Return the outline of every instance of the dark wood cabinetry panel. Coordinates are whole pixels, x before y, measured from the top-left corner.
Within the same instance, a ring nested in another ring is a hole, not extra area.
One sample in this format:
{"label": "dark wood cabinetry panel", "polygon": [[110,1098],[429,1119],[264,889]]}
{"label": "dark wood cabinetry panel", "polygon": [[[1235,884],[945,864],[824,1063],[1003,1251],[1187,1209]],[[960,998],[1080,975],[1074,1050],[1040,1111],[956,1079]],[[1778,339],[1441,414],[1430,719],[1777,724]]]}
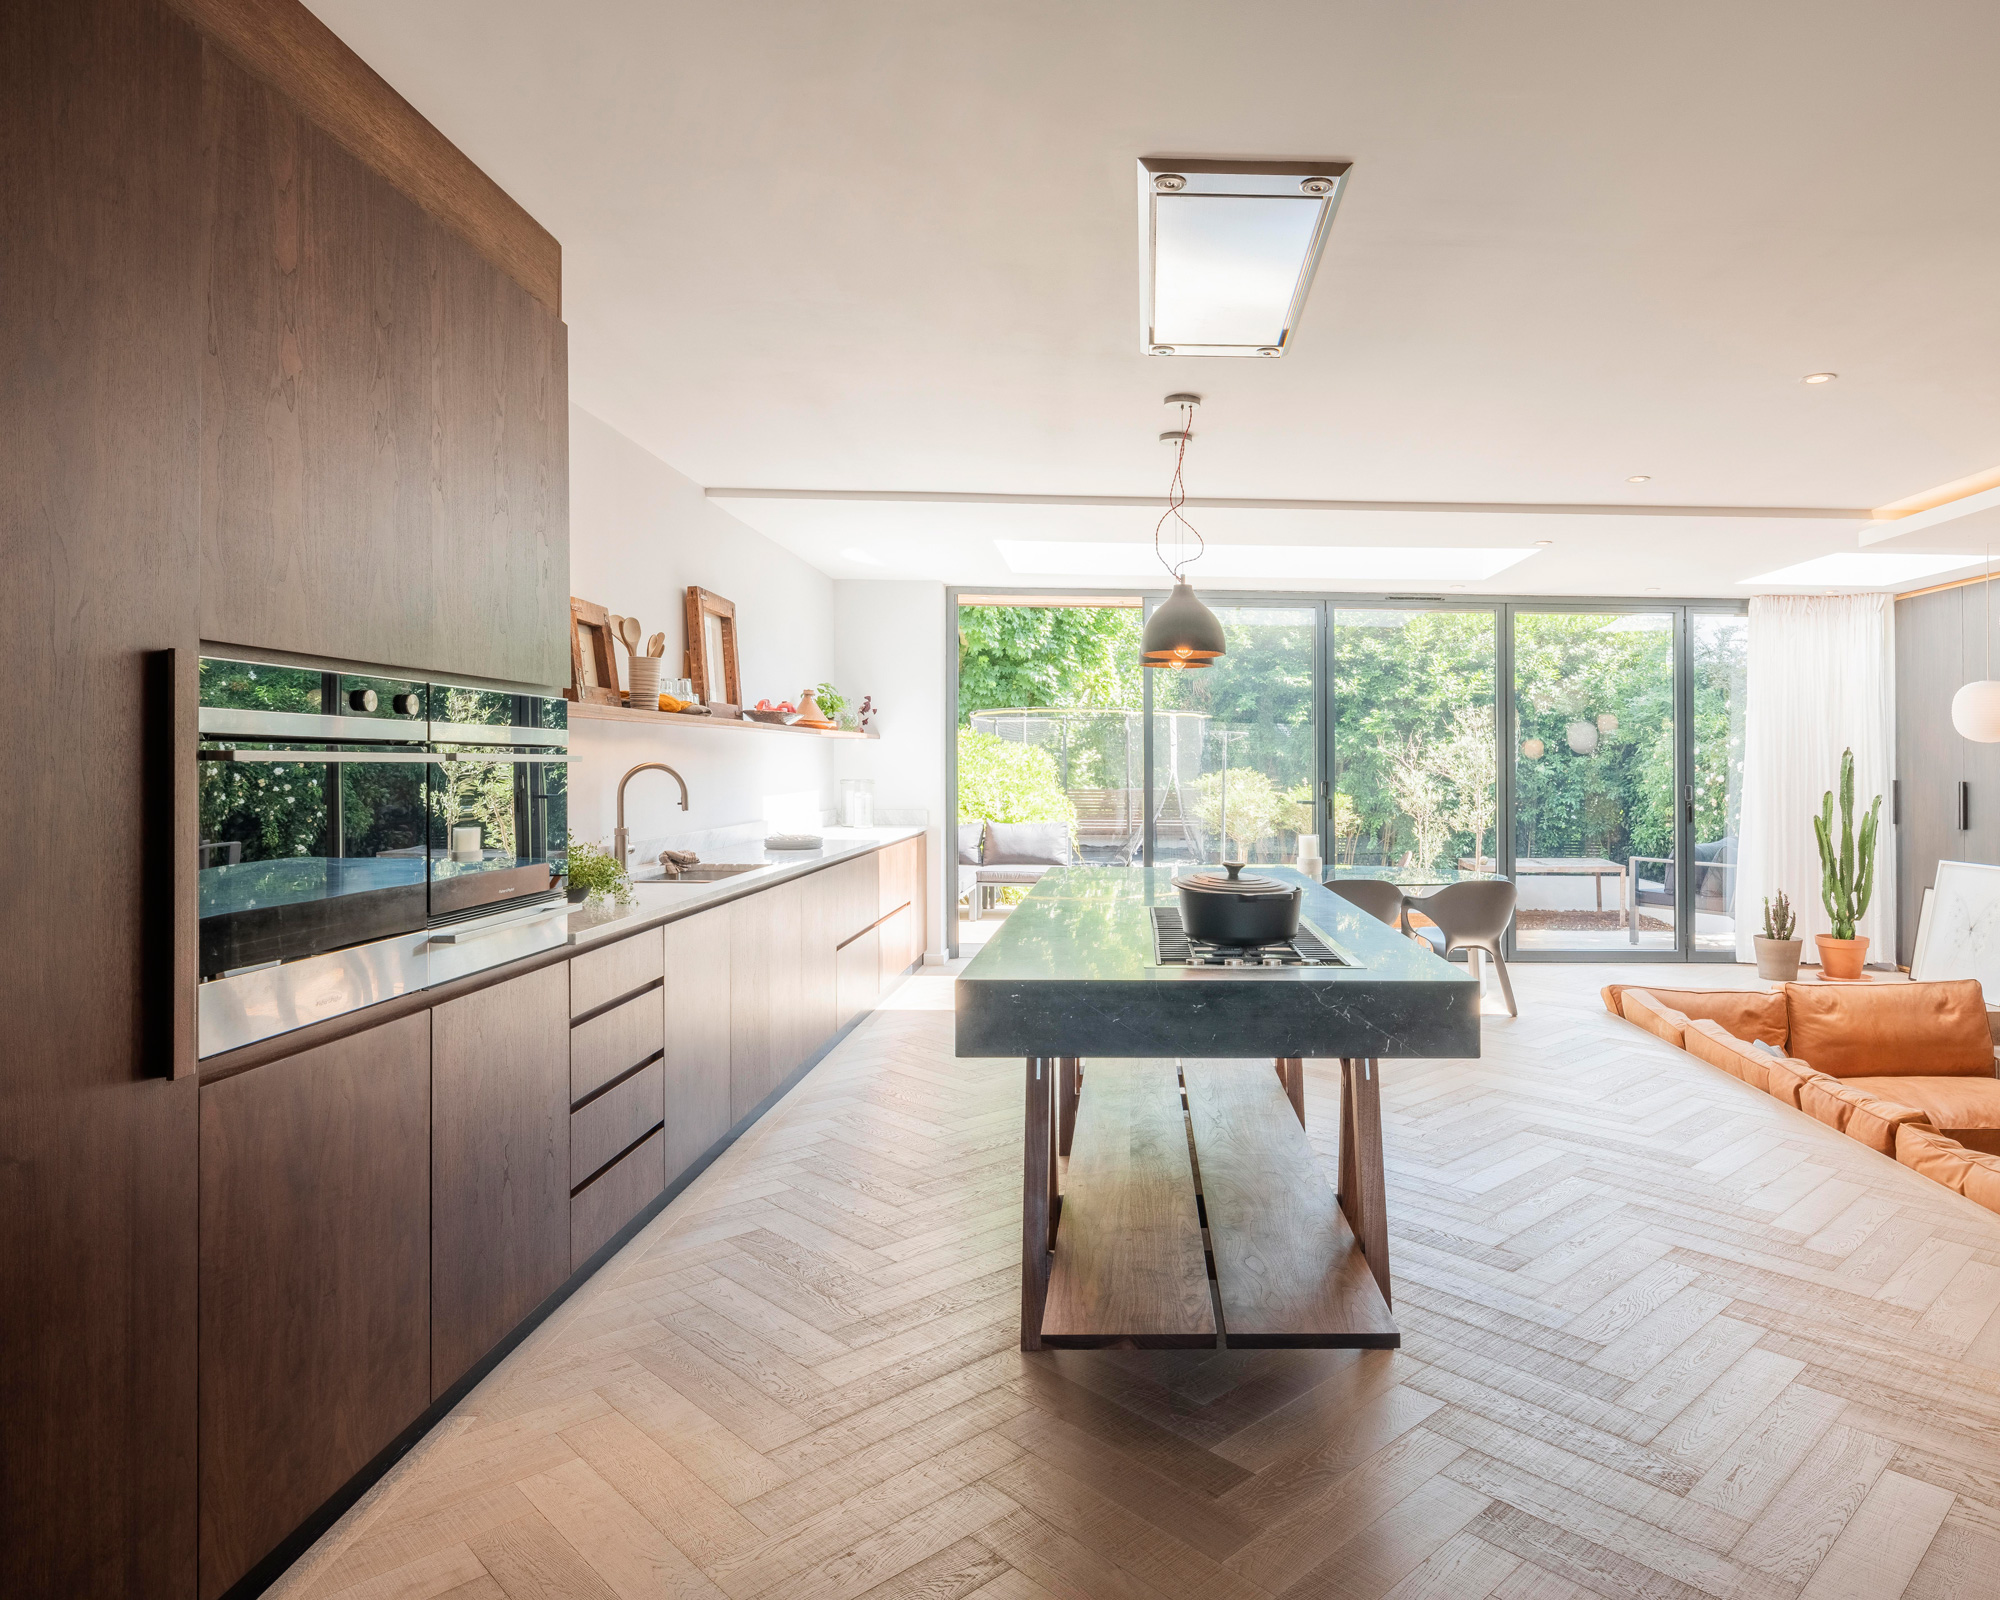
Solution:
{"label": "dark wood cabinetry panel", "polygon": [[663,944],[658,930],[612,941],[577,954],[571,962],[571,1016],[582,1016],[660,980],[663,970]]}
{"label": "dark wood cabinetry panel", "polygon": [[420,1415],[430,1399],[430,1018],[420,1013],[201,1089],[200,1352],[200,1595],[209,1600],[226,1590]]}
{"label": "dark wood cabinetry panel", "polygon": [[[142,766],[148,731],[145,651],[196,649],[199,498],[197,384],[203,336],[199,39],[187,24],[140,0],[0,5],[0,363],[0,592],[3,596],[0,821],[15,846],[0,894],[11,930],[0,978],[0,1281],[0,1589],[66,1598],[186,1595],[194,1592],[198,1090],[194,1079],[153,1078],[144,978],[174,961],[163,929],[193,948],[193,900],[149,905],[144,874],[149,811],[192,782],[191,763],[155,787]],[[168,743],[184,751],[194,737],[191,708]]]}
{"label": "dark wood cabinetry panel", "polygon": [[724,909],[729,931],[731,1120],[733,1126],[751,1112],[782,1076],[782,1055],[788,1040],[789,1018],[779,1012],[777,974],[781,922],[778,891],[771,890],[736,901]]}
{"label": "dark wood cabinetry panel", "polygon": [[437,518],[428,558],[428,588],[437,598],[430,663],[453,670],[554,687],[569,677],[569,613],[566,330],[524,290],[455,236],[439,233],[437,380],[440,400]]}
{"label": "dark wood cabinetry panel", "polygon": [[792,885],[799,902],[795,955],[798,980],[787,1075],[815,1054],[835,1032],[837,1004],[836,946],[847,935],[842,932],[842,881],[839,866],[812,874]]}
{"label": "dark wood cabinetry panel", "polygon": [[665,1181],[672,1182],[709,1150],[733,1125],[731,1081],[732,921],[736,907],[727,907],[668,924],[665,929]]}
{"label": "dark wood cabinetry panel", "polygon": [[567,968],[553,965],[433,1009],[432,1393],[442,1393],[557,1288],[569,1272],[569,1024]]}
{"label": "dark wood cabinetry panel", "polygon": [[[657,985],[573,1028],[570,1045],[570,1089],[572,1104],[586,1098],[622,1074],[658,1053],[662,1046],[662,991]],[[658,933],[637,937],[657,941]]]}
{"label": "dark wood cabinetry panel", "polygon": [[642,1136],[661,1127],[664,1111],[664,1063],[656,1060],[608,1088],[584,1106],[573,1111],[571,1119],[571,1175],[577,1186],[582,1186]]}
{"label": "dark wood cabinetry panel", "polygon": [[882,929],[878,925],[840,947],[836,955],[836,1028],[844,1028],[873,1007],[880,995],[882,980]]}
{"label": "dark wood cabinetry panel", "polygon": [[665,1187],[663,1132],[656,1131],[577,1193],[572,1204],[570,1249],[573,1268],[579,1268]]}

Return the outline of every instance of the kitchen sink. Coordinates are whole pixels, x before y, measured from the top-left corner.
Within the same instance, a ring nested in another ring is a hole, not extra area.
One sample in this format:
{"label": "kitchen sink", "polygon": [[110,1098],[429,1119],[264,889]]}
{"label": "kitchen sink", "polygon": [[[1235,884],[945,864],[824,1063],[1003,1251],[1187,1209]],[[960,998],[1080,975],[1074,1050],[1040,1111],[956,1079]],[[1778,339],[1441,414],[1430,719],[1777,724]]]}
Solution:
{"label": "kitchen sink", "polygon": [[665,882],[700,883],[720,881],[741,874],[765,870],[766,863],[701,863],[681,869],[677,877],[662,877]]}

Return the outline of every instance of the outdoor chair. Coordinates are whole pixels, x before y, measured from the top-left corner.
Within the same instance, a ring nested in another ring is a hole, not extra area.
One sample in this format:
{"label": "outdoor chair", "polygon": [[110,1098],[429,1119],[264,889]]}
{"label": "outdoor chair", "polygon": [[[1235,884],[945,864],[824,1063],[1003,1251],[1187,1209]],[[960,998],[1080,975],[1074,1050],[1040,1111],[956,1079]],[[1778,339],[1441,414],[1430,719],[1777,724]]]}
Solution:
{"label": "outdoor chair", "polygon": [[[977,920],[992,905],[994,892],[1001,887],[1030,887],[1052,868],[1075,863],[1067,823],[1010,823],[991,821],[984,823],[984,839],[971,872],[970,920]],[[972,825],[961,826],[960,859],[964,865],[967,852],[966,836]]]}
{"label": "outdoor chair", "polygon": [[1326,880],[1325,886],[1330,892],[1349,902],[1364,912],[1406,933],[1410,932],[1404,913],[1404,897],[1402,889],[1396,884],[1377,879]]}
{"label": "outdoor chair", "polygon": [[[1733,906],[1734,890],[1736,838],[1730,837],[1694,846],[1694,907],[1695,911],[1728,914]],[[1626,865],[1630,880],[1627,900],[1628,940],[1637,944],[1641,906],[1675,907],[1676,903],[1676,859],[1633,856]],[[1646,877],[1645,868],[1660,868],[1657,881]]]}
{"label": "outdoor chair", "polygon": [[1517,891],[1512,881],[1496,880],[1450,884],[1424,897],[1404,897],[1407,908],[1419,911],[1436,926],[1414,930],[1429,941],[1437,953],[1448,958],[1454,950],[1466,950],[1472,976],[1480,978],[1479,955],[1490,955],[1510,1016],[1519,1016],[1500,943],[1514,911]]}

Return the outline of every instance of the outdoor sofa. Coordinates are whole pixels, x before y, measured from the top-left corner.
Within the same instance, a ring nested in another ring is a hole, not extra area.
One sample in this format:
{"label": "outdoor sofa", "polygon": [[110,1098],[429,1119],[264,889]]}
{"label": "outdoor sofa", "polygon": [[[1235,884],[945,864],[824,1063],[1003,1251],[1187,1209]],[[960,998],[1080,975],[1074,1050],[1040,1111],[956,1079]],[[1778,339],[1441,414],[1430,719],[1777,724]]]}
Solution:
{"label": "outdoor sofa", "polygon": [[970,919],[978,920],[999,888],[1032,886],[1053,867],[1076,864],[1068,825],[1060,822],[1013,823],[982,821],[958,826],[959,893],[968,898]]}

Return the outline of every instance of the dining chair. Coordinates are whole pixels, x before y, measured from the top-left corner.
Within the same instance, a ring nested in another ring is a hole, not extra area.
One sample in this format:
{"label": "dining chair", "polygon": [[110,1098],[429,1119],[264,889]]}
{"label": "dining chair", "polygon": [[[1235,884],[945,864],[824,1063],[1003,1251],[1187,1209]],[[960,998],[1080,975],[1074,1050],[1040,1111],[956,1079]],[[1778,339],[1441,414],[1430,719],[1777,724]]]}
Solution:
{"label": "dining chair", "polygon": [[1510,1016],[1519,1016],[1500,942],[1516,907],[1516,885],[1506,880],[1460,882],[1448,885],[1425,897],[1408,897],[1406,905],[1427,917],[1435,926],[1415,929],[1443,957],[1460,948],[1468,951],[1468,962],[1474,977],[1480,976],[1479,956],[1483,953],[1491,957]]}
{"label": "dining chair", "polygon": [[1332,893],[1348,901],[1359,909],[1406,933],[1410,931],[1404,920],[1404,894],[1399,885],[1378,879],[1343,879],[1326,882],[1325,887]]}

